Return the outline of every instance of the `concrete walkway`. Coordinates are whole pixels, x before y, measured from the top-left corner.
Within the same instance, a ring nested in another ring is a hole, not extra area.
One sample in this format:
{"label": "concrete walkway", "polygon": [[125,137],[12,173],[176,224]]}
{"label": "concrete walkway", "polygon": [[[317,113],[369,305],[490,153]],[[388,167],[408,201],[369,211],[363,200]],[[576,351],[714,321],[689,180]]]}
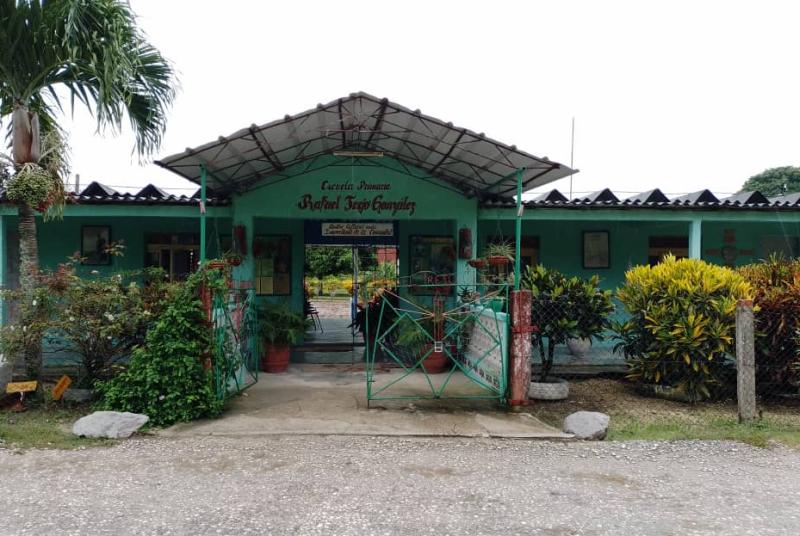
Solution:
{"label": "concrete walkway", "polygon": [[[202,436],[321,435],[340,435],[531,438],[566,439],[568,436],[525,413],[509,413],[492,401],[433,400],[429,401],[374,401],[367,408],[364,366],[293,365],[287,374],[261,374],[258,383],[233,400],[229,410],[219,419],[180,424],[159,433],[173,437]],[[423,374],[416,372],[397,385],[396,396],[429,390]],[[477,386],[461,374],[455,374],[446,391],[453,394],[474,394]],[[395,369],[376,374],[376,385],[387,385],[402,373]]]}

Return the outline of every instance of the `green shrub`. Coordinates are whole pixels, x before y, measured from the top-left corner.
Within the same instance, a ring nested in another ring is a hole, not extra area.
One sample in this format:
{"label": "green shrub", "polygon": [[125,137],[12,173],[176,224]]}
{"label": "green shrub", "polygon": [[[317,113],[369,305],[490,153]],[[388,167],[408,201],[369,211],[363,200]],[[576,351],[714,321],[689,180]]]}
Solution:
{"label": "green shrub", "polygon": [[201,303],[197,298],[198,277],[192,276],[188,282],[176,288],[167,300],[163,311],[151,329],[147,333],[144,345],[135,349],[128,368],[110,381],[97,383],[97,389],[102,397],[101,405],[104,409],[148,414],[151,424],[161,426],[217,415],[222,411],[224,402],[216,397],[211,375],[203,366],[202,357],[211,351],[211,330],[207,327]]}
{"label": "green shrub", "polygon": [[608,326],[608,315],[613,311],[612,292],[599,289],[599,276],[593,276],[586,280],[576,277],[568,277],[557,270],[538,265],[529,267],[522,278],[522,287],[532,290],[533,298],[531,323],[535,330],[532,337],[533,349],[534,354],[538,355],[541,362],[539,381],[546,382],[553,365],[555,347],[571,338],[599,338],[601,334]]}
{"label": "green shrub", "polygon": [[800,261],[787,259],[779,256],[773,256],[768,260],[741,267],[738,272],[750,282],[754,290],[754,304],[758,309],[755,316],[755,329],[756,371],[757,387],[761,394],[796,391],[800,382],[798,371],[800,347],[796,334],[800,328]]}
{"label": "green shrub", "polygon": [[692,400],[714,397],[722,392],[730,366],[726,356],[733,352],[735,335],[735,308],[738,300],[752,298],[752,287],[741,275],[728,268],[712,265],[696,259],[677,260],[669,254],[659,265],[634,267],[626,273],[625,283],[618,291],[618,296],[631,316],[628,321],[612,323],[618,342],[616,349],[624,352],[629,368],[629,377],[640,382],[672,387],[685,394]]}

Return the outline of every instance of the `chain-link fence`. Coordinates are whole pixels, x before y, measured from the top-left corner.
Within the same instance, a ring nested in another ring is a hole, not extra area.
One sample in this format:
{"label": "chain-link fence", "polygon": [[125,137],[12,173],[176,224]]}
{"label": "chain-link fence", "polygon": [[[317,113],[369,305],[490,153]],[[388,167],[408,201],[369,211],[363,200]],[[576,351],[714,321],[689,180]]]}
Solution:
{"label": "chain-link fence", "polygon": [[[735,437],[741,433],[740,419],[757,422],[746,430],[768,433],[774,428],[800,439],[800,315],[790,310],[766,310],[741,302],[735,312],[713,319],[689,309],[674,315],[677,321],[660,325],[647,315],[628,312],[615,299],[611,309],[599,314],[604,309],[563,296],[541,293],[534,296],[532,304],[532,382],[568,383],[568,389],[542,389],[543,399],[533,404],[534,414],[559,427],[563,417],[577,410],[600,411],[611,415],[616,437],[702,438]],[[557,391],[565,398],[557,401],[547,397]]]}

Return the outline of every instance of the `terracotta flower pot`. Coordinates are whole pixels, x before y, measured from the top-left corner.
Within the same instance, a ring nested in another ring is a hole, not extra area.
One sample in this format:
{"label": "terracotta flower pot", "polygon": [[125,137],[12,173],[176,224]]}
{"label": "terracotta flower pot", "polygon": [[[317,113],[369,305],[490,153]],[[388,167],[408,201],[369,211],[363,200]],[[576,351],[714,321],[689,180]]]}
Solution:
{"label": "terracotta flower pot", "polygon": [[507,257],[503,256],[490,256],[486,259],[489,265],[496,266],[503,266],[509,264],[511,260]]}
{"label": "terracotta flower pot", "polygon": [[431,351],[427,358],[425,358],[422,364],[426,372],[430,374],[436,374],[444,372],[449,369],[450,363],[450,359],[448,355],[443,351]]}
{"label": "terracotta flower pot", "polygon": [[471,259],[473,260],[469,260],[467,264],[472,267],[476,269],[480,269],[485,268],[486,264],[486,260],[484,259]]}
{"label": "terracotta flower pot", "polygon": [[290,354],[290,347],[287,345],[277,345],[265,344],[261,360],[261,366],[262,370],[268,373],[281,373],[286,372],[289,364]]}

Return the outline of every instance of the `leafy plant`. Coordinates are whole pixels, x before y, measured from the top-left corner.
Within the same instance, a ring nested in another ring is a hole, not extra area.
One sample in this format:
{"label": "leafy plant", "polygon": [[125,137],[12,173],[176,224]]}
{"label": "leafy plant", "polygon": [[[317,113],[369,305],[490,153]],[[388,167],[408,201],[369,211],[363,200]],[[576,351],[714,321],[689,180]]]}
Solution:
{"label": "leafy plant", "polygon": [[157,426],[165,426],[178,422],[219,415],[223,408],[225,399],[216,396],[210,372],[204,368],[202,357],[210,354],[212,346],[211,332],[205,321],[205,313],[197,296],[199,285],[205,275],[196,272],[185,283],[175,286],[164,302],[164,310],[146,336],[144,345],[135,349],[128,368],[110,381],[96,383],[97,389],[102,398],[100,405],[103,409],[141,413],[148,415],[151,423]]}
{"label": "leafy plant", "polygon": [[502,241],[498,242],[492,242],[487,244],[484,250],[484,257],[502,257],[510,260],[514,260],[515,250],[514,246],[509,241]]}
{"label": "leafy plant", "polygon": [[798,367],[800,363],[800,345],[795,334],[800,328],[800,261],[775,255],[765,261],[738,268],[739,273],[749,281],[754,290],[754,304],[758,309],[755,315],[755,339],[757,388],[764,394],[771,392],[796,392],[800,381]]}
{"label": "leafy plant", "polygon": [[531,323],[534,329],[533,336],[533,347],[541,362],[540,381],[547,382],[553,365],[556,345],[565,344],[569,338],[599,338],[608,325],[608,316],[613,310],[611,292],[599,289],[599,277],[594,276],[586,280],[576,277],[568,277],[557,270],[538,265],[528,267],[522,278],[522,286],[531,290],[533,298]]}
{"label": "leafy plant", "polygon": [[[168,108],[175,95],[174,72],[171,66],[137,28],[136,19],[127,2],[112,0],[20,0],[0,3],[0,72],[0,117],[8,126],[12,163],[17,176],[7,181],[17,205],[20,248],[20,287],[26,304],[20,311],[23,326],[36,321],[33,303],[39,268],[35,211],[44,209],[45,218],[60,215],[66,195],[62,179],[64,173],[52,173],[56,169],[63,170],[66,159],[64,150],[50,158],[45,150],[48,140],[59,139],[58,147],[65,149],[57,119],[62,107],[61,97],[68,96],[72,104],[79,103],[92,110],[99,130],[119,131],[124,120],[128,119],[135,135],[137,151],[143,158],[155,151],[161,142]],[[30,337],[23,354],[31,378],[38,378],[42,364],[41,341]],[[50,188],[42,170],[50,171]]]}
{"label": "leafy plant", "polygon": [[752,298],[752,286],[739,274],[727,268],[709,264],[697,259],[676,259],[670,254],[656,266],[639,266],[627,271],[625,283],[618,291],[618,296],[631,316],[626,322],[612,322],[618,342],[616,349],[623,352],[629,367],[629,377],[639,382],[672,387],[686,394],[692,401],[714,397],[722,392],[730,366],[726,358],[733,350],[735,335],[735,308],[738,300]]}
{"label": "leafy plant", "polygon": [[264,303],[258,307],[258,325],[261,336],[272,345],[286,345],[295,344],[303,335],[307,329],[311,326],[310,321],[301,314],[295,312],[285,303]]}
{"label": "leafy plant", "polygon": [[[58,310],[45,337],[50,351],[67,352],[76,356],[81,366],[81,385],[90,388],[97,379],[107,379],[113,375],[115,366],[130,356],[133,348],[144,343],[147,331],[161,312],[162,303],[169,290],[168,286],[161,284],[165,278],[164,271],[158,269],[148,271],[144,286],[139,281],[143,274],[139,272],[120,273],[107,277],[95,275],[80,278],[72,272],[66,275],[66,284],[58,296]],[[59,286],[64,284],[57,279],[52,283]]]}

